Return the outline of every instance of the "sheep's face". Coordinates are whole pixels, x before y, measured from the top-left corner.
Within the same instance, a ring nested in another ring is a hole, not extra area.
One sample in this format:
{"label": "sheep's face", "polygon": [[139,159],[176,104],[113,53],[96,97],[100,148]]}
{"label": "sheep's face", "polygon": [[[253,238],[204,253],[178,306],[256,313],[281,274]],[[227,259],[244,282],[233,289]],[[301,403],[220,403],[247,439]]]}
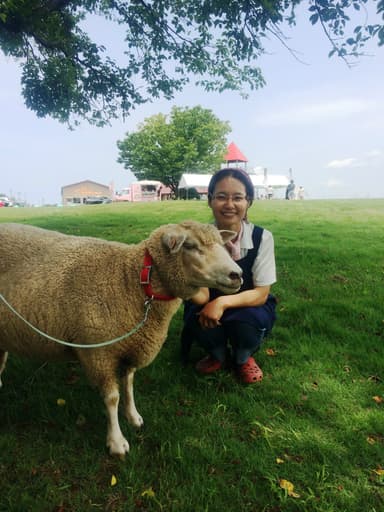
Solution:
{"label": "sheep's face", "polygon": [[[169,252],[171,262],[176,258],[178,268],[173,268],[174,272],[183,273],[182,289],[178,290],[178,296],[182,298],[189,298],[199,287],[208,287],[218,289],[224,293],[229,294],[237,292],[242,284],[242,270],[231,258],[223,244],[237,234],[231,231],[219,231],[214,226],[192,222],[186,222],[176,225],[168,225],[162,237],[162,243]],[[174,278],[175,285],[179,285],[179,279]]]}

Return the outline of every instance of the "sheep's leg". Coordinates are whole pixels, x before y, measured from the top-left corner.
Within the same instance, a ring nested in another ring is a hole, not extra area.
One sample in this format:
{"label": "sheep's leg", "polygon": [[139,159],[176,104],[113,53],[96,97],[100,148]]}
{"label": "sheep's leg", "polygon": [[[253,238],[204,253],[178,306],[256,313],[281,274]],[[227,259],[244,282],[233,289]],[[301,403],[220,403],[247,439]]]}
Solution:
{"label": "sheep's leg", "polygon": [[8,352],[7,352],[0,350],[0,389],[2,386],[1,376],[5,368],[7,359],[8,357]]}
{"label": "sheep's leg", "polygon": [[134,376],[136,369],[130,369],[126,374],[123,380],[124,385],[125,399],[125,414],[127,419],[129,423],[135,427],[139,428],[144,424],[143,419],[136,409],[134,398],[133,387]]}
{"label": "sheep's leg", "polygon": [[117,384],[114,384],[114,386],[104,393],[104,402],[106,406],[108,419],[107,442],[107,446],[110,450],[110,454],[119,456],[120,458],[124,458],[125,454],[129,452],[129,444],[123,435],[119,426],[118,411],[119,400],[120,396]]}

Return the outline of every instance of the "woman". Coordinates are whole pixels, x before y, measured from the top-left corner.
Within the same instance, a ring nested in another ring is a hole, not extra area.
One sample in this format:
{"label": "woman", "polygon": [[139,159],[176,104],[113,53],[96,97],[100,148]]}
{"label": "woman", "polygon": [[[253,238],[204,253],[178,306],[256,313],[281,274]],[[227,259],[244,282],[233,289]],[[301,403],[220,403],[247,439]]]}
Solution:
{"label": "woman", "polygon": [[217,290],[203,288],[189,301],[185,305],[182,343],[193,338],[208,354],[195,365],[198,372],[205,375],[213,373],[221,369],[227,361],[230,345],[232,362],[241,381],[248,384],[262,380],[263,374],[252,355],[259,349],[263,339],[272,328],[275,320],[275,299],[270,293],[270,287],[276,280],[276,274],[273,237],[270,232],[254,225],[247,220],[247,212],[254,199],[254,188],[251,180],[245,171],[234,168],[224,168],[214,174],[208,186],[208,204],[212,211],[217,228],[234,231],[236,235],[232,241],[226,244],[231,256],[243,270],[243,285],[238,293],[231,295],[223,295]]}

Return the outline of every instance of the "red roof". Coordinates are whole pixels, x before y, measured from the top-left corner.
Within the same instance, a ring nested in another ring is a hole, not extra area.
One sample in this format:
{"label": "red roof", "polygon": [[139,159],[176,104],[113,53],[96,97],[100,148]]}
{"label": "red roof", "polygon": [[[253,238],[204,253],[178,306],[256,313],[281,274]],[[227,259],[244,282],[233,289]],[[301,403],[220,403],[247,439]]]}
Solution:
{"label": "red roof", "polygon": [[247,162],[248,160],[239,149],[235,144],[235,143],[231,142],[228,146],[227,150],[227,154],[225,155],[224,160],[227,162]]}

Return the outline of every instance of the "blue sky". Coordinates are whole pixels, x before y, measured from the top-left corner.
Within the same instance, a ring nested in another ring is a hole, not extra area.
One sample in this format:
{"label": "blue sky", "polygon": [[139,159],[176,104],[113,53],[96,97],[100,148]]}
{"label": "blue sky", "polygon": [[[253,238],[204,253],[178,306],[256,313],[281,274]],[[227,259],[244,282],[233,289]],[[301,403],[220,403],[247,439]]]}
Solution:
{"label": "blue sky", "polygon": [[[84,123],[74,131],[70,131],[63,125],[50,119],[39,119],[24,106],[20,91],[20,72],[18,64],[0,54],[0,193],[11,194],[32,204],[60,203],[61,186],[88,179],[105,184],[113,183],[116,189],[126,186],[135,178],[117,162],[118,153],[116,144],[126,133],[135,131],[144,119],[158,113],[168,114],[173,106],[192,107],[198,105],[211,110],[219,119],[229,121],[232,131],[228,137],[228,143],[234,141],[249,160],[248,169],[265,168],[272,174],[288,174],[291,167],[296,184],[304,187],[308,199],[384,197],[384,140],[383,131],[384,109],[384,48],[371,45],[367,49],[371,55],[360,59],[351,69],[340,59],[328,58],[329,44],[320,27],[312,27],[307,20],[308,14],[301,12],[295,29],[285,31],[289,46],[296,51],[301,61],[296,60],[279,42],[271,40],[267,45],[268,53],[258,63],[263,71],[267,84],[264,88],[253,92],[246,101],[237,92],[207,93],[193,86],[188,87],[172,101],[158,100],[138,108],[124,121],[115,121],[111,127],[95,128]],[[114,50],[116,31],[113,26],[98,32],[98,22],[94,22],[93,28],[106,39],[101,41]]]}

